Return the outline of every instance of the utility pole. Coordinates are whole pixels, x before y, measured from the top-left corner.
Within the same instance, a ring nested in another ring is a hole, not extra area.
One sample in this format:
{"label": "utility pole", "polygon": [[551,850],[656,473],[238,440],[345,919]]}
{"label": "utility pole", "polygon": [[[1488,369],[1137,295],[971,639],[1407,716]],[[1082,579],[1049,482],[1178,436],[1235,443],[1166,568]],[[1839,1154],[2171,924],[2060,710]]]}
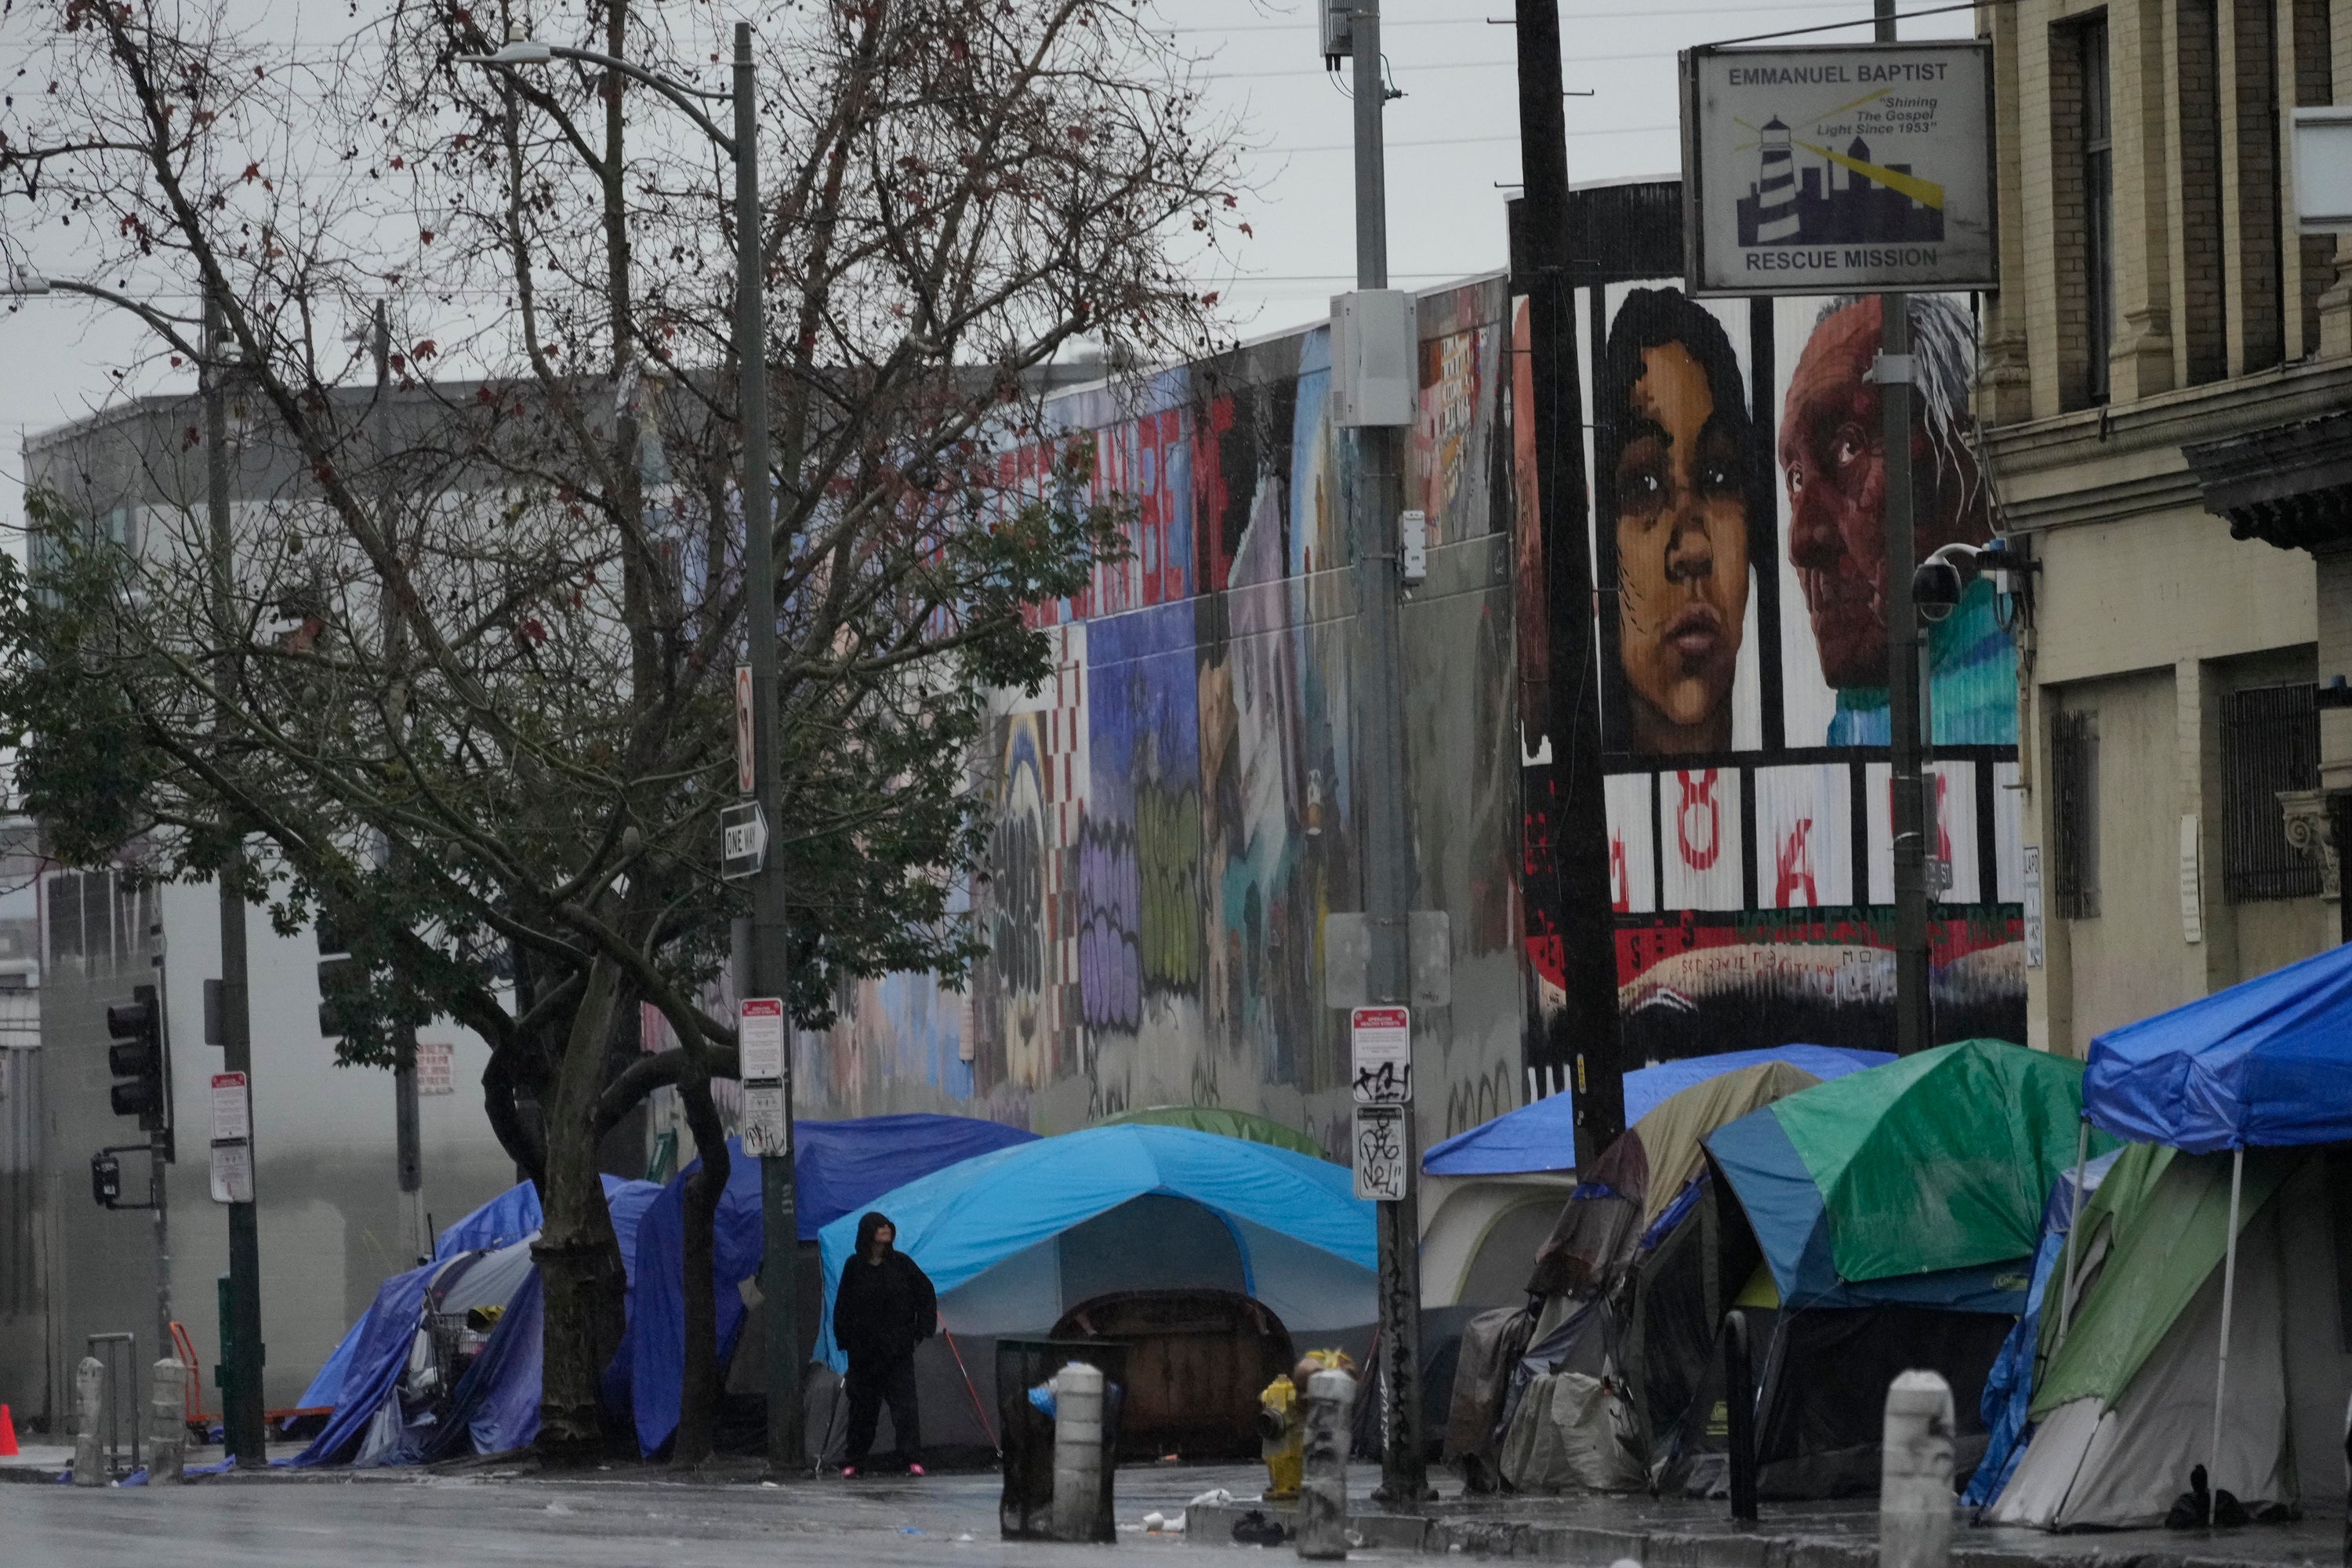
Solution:
{"label": "utility pole", "polygon": [[[417,1264],[432,1256],[432,1240],[425,1233],[418,1089],[416,1031],[412,1025],[402,1024],[395,1037],[395,1166],[404,1256]],[[380,300],[373,305],[368,335],[374,373],[374,401],[370,416],[377,484],[378,522],[394,559],[400,554],[394,480],[387,467],[392,447],[385,427],[390,416],[390,339],[387,304]],[[398,669],[404,647],[404,627],[388,595],[383,602],[381,633],[386,666],[394,672],[387,713],[394,728],[404,728],[405,683]],[[389,867],[392,858],[389,836],[378,837],[378,867]]]}
{"label": "utility pole", "polygon": [[[1913,360],[1906,294],[1886,291],[1880,295],[1882,350],[1874,375],[1881,387],[1890,746],[1892,852],[1895,902],[1896,1053],[1907,1057],[1933,1044],[1927,929],[1927,833],[1934,831],[1935,815],[1927,795],[1934,781],[1924,766],[1922,639],[1912,590],[1916,559],[1911,457]],[[1875,42],[1896,42],[1895,0],[1874,0]]]}
{"label": "utility pole", "polygon": [[[242,1469],[266,1466],[257,1201],[228,1204],[229,1269],[222,1387],[226,1446]],[[234,559],[226,380],[230,344],[219,300],[207,295],[203,366],[209,522],[216,634],[226,643],[234,614]],[[240,843],[233,838],[218,873],[218,910],[221,930],[221,1019],[225,1072],[245,1074],[249,1087],[252,1066],[247,942],[247,907],[240,888],[244,860]],[[223,654],[223,690],[234,689],[235,654]],[[215,721],[225,730],[233,722],[225,700]]]}
{"label": "utility pole", "polygon": [[[763,226],[757,163],[757,96],[750,24],[738,22],[734,33],[733,92],[739,288],[738,348],[741,428],[747,632],[751,676],[755,798],[772,838],[753,883],[751,957],[755,994],[788,999],[791,992],[785,871],[773,840],[783,822],[777,727],[778,658],[767,395]],[[782,1064],[782,1148],[761,1157],[763,1262],[762,1277],[770,1468],[780,1471],[802,1468],[796,1197],[793,1153],[791,1029],[787,1005]]]}
{"label": "utility pole", "polygon": [[1592,650],[1593,573],[1587,531],[1587,492],[1570,232],[1558,0],[1517,0],[1516,10],[1523,195],[1521,212],[1533,360],[1534,407],[1518,415],[1535,421],[1540,520],[1553,622],[1550,721],[1556,796],[1549,808],[1562,945],[1563,1003],[1552,1034],[1572,1057],[1576,1164],[1587,1170],[1625,1128],[1608,827],[1602,781],[1599,668]]}
{"label": "utility pole", "polygon": [[[1402,426],[1365,424],[1352,427],[1356,477],[1352,525],[1363,651],[1361,703],[1365,825],[1365,903],[1370,947],[1366,988],[1370,1002],[1402,1006],[1410,1001],[1409,916],[1412,880],[1403,777],[1398,542],[1402,510]],[[1421,1429],[1419,1234],[1413,1117],[1409,1108],[1402,1120],[1406,1175],[1401,1198],[1376,1203],[1376,1229],[1380,1277],[1379,1378],[1382,1480],[1376,1496],[1391,1506],[1417,1506],[1428,1490]],[[1388,281],[1383,119],[1386,93],[1377,0],[1357,0],[1346,19],[1351,58],[1358,288],[1364,291],[1387,290]]]}

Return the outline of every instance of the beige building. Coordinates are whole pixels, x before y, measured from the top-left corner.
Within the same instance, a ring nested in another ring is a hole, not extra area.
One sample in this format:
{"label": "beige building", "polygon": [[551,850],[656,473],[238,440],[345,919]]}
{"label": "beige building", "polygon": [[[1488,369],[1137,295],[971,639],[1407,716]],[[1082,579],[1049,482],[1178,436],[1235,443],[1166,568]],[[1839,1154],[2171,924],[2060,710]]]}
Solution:
{"label": "beige building", "polygon": [[2095,1034],[2320,951],[2342,930],[2328,792],[2352,788],[2352,246],[2296,232],[2292,110],[2352,94],[2352,0],[2021,0],[1979,11],[1996,52],[2003,289],[1988,300],[1979,407],[2007,530],[2039,564],[2017,603],[2026,841],[2039,862],[2040,953],[2028,929],[2031,1042],[2079,1056]]}

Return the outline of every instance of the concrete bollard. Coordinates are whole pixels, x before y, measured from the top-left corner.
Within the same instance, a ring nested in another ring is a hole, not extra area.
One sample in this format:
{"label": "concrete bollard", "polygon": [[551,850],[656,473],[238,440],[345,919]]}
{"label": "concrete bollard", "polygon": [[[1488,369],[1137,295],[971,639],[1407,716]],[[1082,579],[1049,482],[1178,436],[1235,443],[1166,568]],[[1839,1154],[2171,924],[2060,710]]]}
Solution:
{"label": "concrete bollard", "polygon": [[166,1357],[154,1364],[147,1465],[149,1485],[176,1484],[183,1480],[186,1435],[185,1414],[189,1368],[174,1358]]}
{"label": "concrete bollard", "polygon": [[1307,1380],[1303,1468],[1296,1516],[1295,1546],[1299,1558],[1321,1561],[1345,1560],[1349,1553],[1346,1464],[1349,1443],[1349,1423],[1357,1390],[1355,1380],[1343,1371],[1328,1370],[1317,1373]]}
{"label": "concrete bollard", "polygon": [[1099,1369],[1081,1362],[1066,1364],[1054,1378],[1055,1406],[1052,1522],[1054,1538],[1066,1542],[1089,1542],[1097,1538],[1102,1493],[1104,1376]]}
{"label": "concrete bollard", "polygon": [[100,1433],[105,1397],[105,1368],[96,1356],[84,1356],[75,1373],[77,1420],[72,1480],[75,1486],[94,1487],[107,1485],[106,1460]]}
{"label": "concrete bollard", "polygon": [[1880,1568],[1948,1568],[1952,1542],[1954,1402],[1948,1384],[1937,1373],[1914,1370],[1899,1374],[1890,1384],[1884,1415],[1880,1530]]}

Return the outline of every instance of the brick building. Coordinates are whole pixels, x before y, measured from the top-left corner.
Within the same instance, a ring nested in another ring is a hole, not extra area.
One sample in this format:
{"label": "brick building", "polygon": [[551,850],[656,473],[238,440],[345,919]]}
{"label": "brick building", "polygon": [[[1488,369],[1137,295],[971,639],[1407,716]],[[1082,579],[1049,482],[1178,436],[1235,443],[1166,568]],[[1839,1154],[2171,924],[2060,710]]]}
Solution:
{"label": "brick building", "polygon": [[1978,410],[2008,532],[2023,539],[2040,566],[2018,608],[2025,840],[2039,862],[2041,942],[2028,942],[2028,1024],[2033,1044],[2079,1056],[2096,1033],[2309,954],[2341,939],[2333,801],[2352,780],[2352,250],[2295,228],[2292,110],[2352,91],[2352,4],[2343,0],[2025,0],[1980,11],[1996,52],[2003,289],[1988,300]]}

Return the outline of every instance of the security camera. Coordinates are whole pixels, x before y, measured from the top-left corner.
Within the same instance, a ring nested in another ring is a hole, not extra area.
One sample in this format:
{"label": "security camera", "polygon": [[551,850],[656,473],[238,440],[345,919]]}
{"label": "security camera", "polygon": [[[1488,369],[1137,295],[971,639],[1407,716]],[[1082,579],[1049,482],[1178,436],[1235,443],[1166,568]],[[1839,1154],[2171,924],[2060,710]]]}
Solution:
{"label": "security camera", "polygon": [[1916,567],[1913,581],[1913,599],[1918,614],[1928,624],[1940,623],[1953,614],[1976,572],[1978,549],[1960,543],[1942,547]]}

